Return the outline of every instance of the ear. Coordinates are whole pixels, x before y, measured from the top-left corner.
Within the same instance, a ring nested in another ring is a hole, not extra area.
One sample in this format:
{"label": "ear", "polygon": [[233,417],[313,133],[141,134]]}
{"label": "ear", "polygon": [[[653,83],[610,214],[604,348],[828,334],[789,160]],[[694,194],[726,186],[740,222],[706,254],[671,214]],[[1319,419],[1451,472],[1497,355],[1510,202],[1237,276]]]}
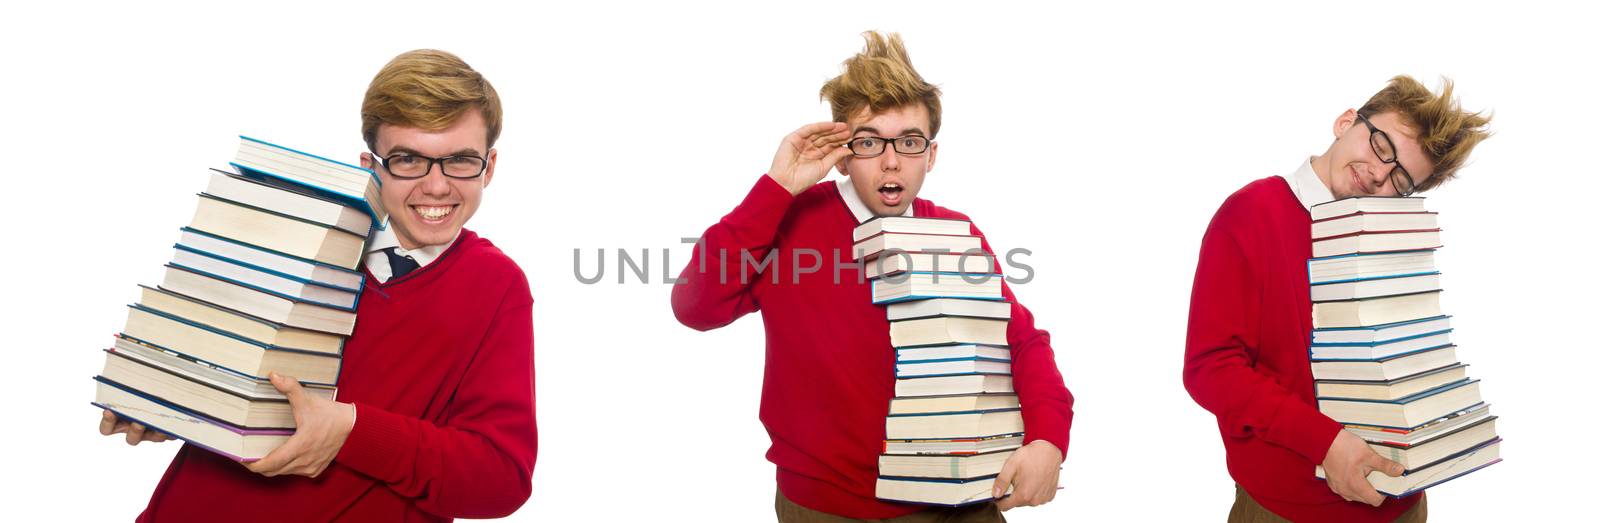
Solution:
{"label": "ear", "polygon": [[359,163],[361,167],[370,170],[376,170],[375,154],[368,152],[361,152],[359,158]]}
{"label": "ear", "polygon": [[1345,111],[1338,116],[1335,121],[1333,127],[1333,133],[1336,140],[1346,132],[1355,122],[1357,118],[1357,114],[1356,110],[1352,108]]}
{"label": "ear", "polygon": [[487,152],[486,163],[486,169],[482,177],[483,179],[483,186],[487,187],[490,183],[494,174],[497,161],[497,149],[492,148]]}
{"label": "ear", "polygon": [[924,173],[932,172],[934,168],[937,156],[938,146],[938,142],[932,140],[929,145],[927,164]]}
{"label": "ear", "polygon": [[843,177],[849,177],[850,175],[848,168],[849,161],[853,156],[847,155],[837,162],[834,167]]}

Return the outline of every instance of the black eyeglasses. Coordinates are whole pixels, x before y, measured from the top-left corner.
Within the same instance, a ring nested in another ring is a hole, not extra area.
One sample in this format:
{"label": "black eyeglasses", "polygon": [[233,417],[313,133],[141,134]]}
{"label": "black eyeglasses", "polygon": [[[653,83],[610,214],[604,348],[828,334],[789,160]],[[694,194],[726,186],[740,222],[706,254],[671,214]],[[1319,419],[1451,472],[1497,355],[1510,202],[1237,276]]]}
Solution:
{"label": "black eyeglasses", "polygon": [[879,156],[891,146],[897,154],[906,155],[917,155],[923,153],[930,147],[931,143],[926,137],[914,135],[892,138],[888,138],[872,136],[854,138],[846,144],[854,156],[860,158],[869,158]]}
{"label": "black eyeglasses", "polygon": [[472,155],[458,155],[436,158],[406,153],[397,153],[384,157],[371,153],[392,176],[401,179],[417,179],[427,176],[436,163],[440,165],[442,173],[447,177],[457,179],[471,179],[479,177],[486,171],[487,163],[484,158]]}
{"label": "black eyeglasses", "polygon": [[1398,162],[1397,149],[1389,136],[1383,131],[1376,128],[1364,115],[1357,113],[1357,118],[1369,129],[1370,135],[1369,142],[1373,150],[1381,161],[1386,164],[1395,164],[1387,176],[1387,182],[1393,185],[1400,197],[1409,196],[1415,192],[1415,183],[1408,171]]}

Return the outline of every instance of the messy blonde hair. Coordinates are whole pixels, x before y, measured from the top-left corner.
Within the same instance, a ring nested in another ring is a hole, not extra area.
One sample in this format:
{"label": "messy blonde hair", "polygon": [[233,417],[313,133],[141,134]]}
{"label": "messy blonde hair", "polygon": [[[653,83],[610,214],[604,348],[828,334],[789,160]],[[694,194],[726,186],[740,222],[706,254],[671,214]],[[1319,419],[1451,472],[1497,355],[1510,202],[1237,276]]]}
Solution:
{"label": "messy blonde hair", "polygon": [[385,124],[436,131],[447,128],[469,109],[479,109],[487,127],[487,146],[492,148],[501,131],[502,109],[497,93],[487,79],[454,54],[433,49],[419,49],[400,54],[383,67],[370,83],[361,107],[363,136],[370,150],[375,150],[378,128]]}
{"label": "messy blonde hair", "polygon": [[1433,175],[1418,185],[1417,191],[1426,191],[1450,180],[1464,164],[1473,148],[1490,135],[1487,129],[1490,117],[1478,112],[1467,112],[1460,107],[1459,100],[1453,97],[1453,82],[1444,78],[1437,97],[1411,76],[1401,75],[1391,79],[1387,86],[1374,95],[1359,109],[1359,113],[1368,117],[1385,112],[1395,112],[1401,120],[1416,131],[1416,137],[1425,155],[1434,166]]}
{"label": "messy blonde hair", "polygon": [[929,139],[937,135],[941,122],[940,89],[926,81],[914,70],[900,36],[894,33],[885,36],[875,31],[869,31],[862,34],[866,42],[864,49],[843,63],[844,71],[838,76],[826,82],[820,91],[820,98],[829,102],[834,122],[843,122],[864,107],[876,112],[908,106],[915,103],[923,103],[929,114]]}

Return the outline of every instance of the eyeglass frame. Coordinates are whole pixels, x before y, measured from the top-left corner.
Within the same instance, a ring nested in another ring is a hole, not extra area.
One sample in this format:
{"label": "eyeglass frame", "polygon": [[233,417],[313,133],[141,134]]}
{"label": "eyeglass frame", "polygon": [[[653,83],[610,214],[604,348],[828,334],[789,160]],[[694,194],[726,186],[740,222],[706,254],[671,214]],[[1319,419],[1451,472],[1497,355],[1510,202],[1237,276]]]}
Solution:
{"label": "eyeglass frame", "polygon": [[[1392,185],[1400,197],[1408,197],[1416,193],[1417,186],[1408,169],[1404,168],[1398,159],[1398,148],[1386,132],[1379,129],[1364,115],[1358,112],[1355,117],[1369,129],[1369,145],[1379,160],[1386,164],[1395,164],[1386,176],[1386,182]],[[1378,141],[1380,138],[1387,143],[1393,157],[1389,159],[1384,159],[1379,147]],[[1402,190],[1396,176],[1397,172],[1401,173],[1404,177],[1410,190]]]}
{"label": "eyeglass frame", "polygon": [[[469,180],[481,177],[486,171],[489,163],[487,159],[477,155],[453,155],[435,158],[412,153],[400,152],[393,153],[386,157],[378,155],[378,153],[369,151],[377,163],[383,166],[390,176],[404,180],[415,180],[424,178],[431,173],[435,164],[439,165],[441,174],[447,178],[459,180]],[[389,167],[390,159],[399,156],[406,156],[426,160],[428,164],[422,174],[414,176],[405,176],[397,174]],[[448,174],[444,167],[444,161],[455,158],[472,158],[480,161],[480,170],[472,176],[457,176]]]}
{"label": "eyeglass frame", "polygon": [[[932,146],[934,141],[928,137],[918,134],[912,134],[891,138],[879,136],[864,136],[853,138],[845,142],[844,146],[850,150],[852,156],[856,158],[874,158],[879,156],[893,148],[897,154],[909,156],[917,156],[926,153]],[[869,139],[885,140],[886,144],[883,149],[876,154],[870,155],[866,155],[858,154],[853,146],[856,142]],[[896,145],[901,139],[914,137],[924,139],[924,146],[921,150],[914,152],[902,152]]]}

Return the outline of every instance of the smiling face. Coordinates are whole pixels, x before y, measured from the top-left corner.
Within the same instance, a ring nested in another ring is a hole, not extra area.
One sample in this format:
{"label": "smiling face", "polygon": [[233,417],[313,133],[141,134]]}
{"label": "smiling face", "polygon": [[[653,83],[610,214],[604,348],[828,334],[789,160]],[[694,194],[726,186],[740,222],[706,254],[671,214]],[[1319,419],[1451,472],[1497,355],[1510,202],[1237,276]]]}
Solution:
{"label": "smiling face", "polygon": [[[907,155],[898,153],[891,147],[886,147],[882,154],[870,158],[846,157],[837,167],[853,186],[864,204],[877,216],[895,216],[904,214],[918,194],[926,175],[934,166],[938,145],[935,141],[921,154]],[[869,108],[863,108],[849,118],[847,122],[852,132],[852,138],[877,137],[892,139],[913,136],[919,136],[931,139],[928,108],[919,103],[875,113]]]}
{"label": "smiling face", "polygon": [[434,131],[384,124],[378,128],[374,151],[383,156],[405,153],[435,158],[457,155],[474,155],[487,159],[487,165],[483,175],[472,179],[457,179],[444,176],[441,165],[435,164],[425,176],[415,179],[394,178],[371,154],[363,154],[362,165],[382,175],[381,201],[390,213],[390,222],[402,247],[409,250],[431,245],[447,244],[453,240],[481,203],[482,193],[494,174],[497,151],[488,148],[488,131],[480,111],[469,109],[445,129]]}
{"label": "smiling face", "polygon": [[[1317,173],[1336,199],[1361,196],[1398,196],[1398,190],[1387,178],[1395,164],[1382,162],[1371,144],[1372,132],[1358,119],[1356,111],[1348,110],[1336,119],[1333,129],[1336,140],[1318,160],[1325,165]],[[1434,170],[1433,163],[1429,161],[1416,138],[1416,130],[1408,125],[1394,112],[1381,112],[1367,118],[1375,129],[1386,133],[1396,148],[1398,162],[1411,176],[1416,186],[1421,186]]]}

